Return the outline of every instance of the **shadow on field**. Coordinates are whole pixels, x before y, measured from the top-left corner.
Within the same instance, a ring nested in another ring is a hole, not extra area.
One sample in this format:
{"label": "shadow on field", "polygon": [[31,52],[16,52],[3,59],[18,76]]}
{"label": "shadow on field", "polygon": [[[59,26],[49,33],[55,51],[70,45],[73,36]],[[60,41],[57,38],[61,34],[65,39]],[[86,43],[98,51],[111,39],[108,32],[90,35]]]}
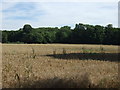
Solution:
{"label": "shadow on field", "polygon": [[37,88],[35,89],[40,88],[119,88],[119,85],[120,83],[116,81],[111,81],[107,80],[106,82],[106,78],[104,81],[104,79],[101,81],[95,84],[92,83],[88,73],[84,73],[86,74],[78,75],[68,78],[62,78],[56,77],[45,79],[41,79],[36,81],[34,78],[32,80],[28,79],[30,80],[26,80],[26,82],[22,82],[24,81],[22,79],[19,83],[17,82],[10,86],[11,89],[12,87],[12,90],[16,90],[17,87],[17,89],[20,88]]}
{"label": "shadow on field", "polygon": [[68,59],[66,60],[74,59],[87,60],[91,59],[94,60],[108,61],[119,61],[118,58],[119,60],[118,55],[120,54],[116,53],[71,53],[67,54],[55,54],[45,55],[48,56],[60,59]]}
{"label": "shadow on field", "polygon": [[11,87],[15,89],[13,90],[16,90],[16,88],[88,88],[93,87],[89,78],[89,75],[85,73],[86,74],[80,75],[76,75],[74,78],[74,76],[70,78],[63,78],[57,77],[49,78],[49,77],[45,79],[41,79],[36,81],[34,78],[31,80],[30,79],[25,81],[24,83],[22,79],[19,83],[17,82],[10,86]]}
{"label": "shadow on field", "polygon": [[52,78],[44,80],[36,81],[33,83],[32,81],[28,83],[31,83],[31,85],[27,83],[24,83],[24,85],[22,85],[22,88],[90,88],[91,83],[87,77],[85,81],[84,79],[81,81],[75,81],[71,79],[68,80],[63,78],[62,79],[58,77],[53,77],[55,78]]}

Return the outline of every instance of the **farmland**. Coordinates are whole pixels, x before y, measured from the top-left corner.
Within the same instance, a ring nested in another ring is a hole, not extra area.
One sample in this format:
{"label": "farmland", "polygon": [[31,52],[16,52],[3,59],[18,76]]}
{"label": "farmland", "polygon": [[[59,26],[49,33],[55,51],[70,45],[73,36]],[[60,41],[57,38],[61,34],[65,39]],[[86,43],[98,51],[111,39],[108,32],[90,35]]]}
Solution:
{"label": "farmland", "polygon": [[2,44],[2,87],[5,88],[25,88],[25,87],[29,88],[34,87],[39,88],[43,87],[48,88],[55,87],[53,88],[59,87],[63,87],[88,88],[110,88],[110,87],[114,88],[118,88],[120,83],[119,84],[118,71],[118,65],[120,62],[118,62],[118,46],[110,45],[99,45],[73,44]]}

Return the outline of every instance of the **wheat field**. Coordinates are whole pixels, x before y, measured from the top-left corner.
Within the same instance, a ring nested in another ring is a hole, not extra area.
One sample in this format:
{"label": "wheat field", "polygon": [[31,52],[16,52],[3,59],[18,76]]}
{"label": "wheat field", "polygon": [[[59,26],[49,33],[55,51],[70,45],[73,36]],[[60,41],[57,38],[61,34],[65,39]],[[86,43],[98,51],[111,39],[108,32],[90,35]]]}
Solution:
{"label": "wheat field", "polygon": [[86,88],[119,88],[120,82],[119,83],[118,70],[119,66],[118,68],[120,62],[118,60],[118,46],[108,45],[99,45],[73,44],[2,44],[2,87],[5,88],[57,88]]}

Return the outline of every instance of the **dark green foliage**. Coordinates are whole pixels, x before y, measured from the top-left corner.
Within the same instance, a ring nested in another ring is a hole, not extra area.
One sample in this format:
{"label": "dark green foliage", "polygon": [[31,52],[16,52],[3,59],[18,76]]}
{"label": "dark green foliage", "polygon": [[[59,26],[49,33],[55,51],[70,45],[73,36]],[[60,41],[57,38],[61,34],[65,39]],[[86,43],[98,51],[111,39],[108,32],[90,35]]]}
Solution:
{"label": "dark green foliage", "polygon": [[31,32],[32,28],[31,25],[27,24],[25,24],[23,28],[23,31],[27,33]]}
{"label": "dark green foliage", "polygon": [[2,35],[2,41],[3,43],[7,43],[8,41],[8,36],[6,32],[3,32]]}
{"label": "dark green foliage", "polygon": [[57,32],[56,35],[56,42],[59,43],[68,43],[69,42],[69,38],[71,34],[71,31],[69,30],[61,30]]}
{"label": "dark green foliage", "polygon": [[34,32],[35,33],[24,34],[24,35],[22,39],[23,42],[28,43],[42,43],[43,39],[43,36],[41,34]]}
{"label": "dark green foliage", "polygon": [[0,43],[2,43],[2,32],[0,30]]}
{"label": "dark green foliage", "polygon": [[32,28],[31,25],[27,24],[24,25],[22,29],[21,27],[18,31],[2,31],[2,43],[11,43],[15,42],[24,43],[45,43],[43,44],[52,43],[69,43],[74,44],[72,43],[79,44],[101,44],[116,45],[120,45],[119,39],[120,33],[120,28],[115,28],[111,25],[113,24],[108,24],[106,27],[98,25],[93,26],[93,25],[78,23],[80,24],[76,24],[74,29],[70,29],[72,28],[68,26],[64,26],[59,29],[58,27],[52,28],[50,27]]}

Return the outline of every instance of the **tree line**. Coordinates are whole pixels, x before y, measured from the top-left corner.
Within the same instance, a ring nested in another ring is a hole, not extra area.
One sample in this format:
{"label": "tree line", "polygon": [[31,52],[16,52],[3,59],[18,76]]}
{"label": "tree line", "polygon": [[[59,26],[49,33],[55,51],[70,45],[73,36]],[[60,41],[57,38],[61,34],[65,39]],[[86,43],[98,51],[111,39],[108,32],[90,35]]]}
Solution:
{"label": "tree line", "polygon": [[5,30],[1,31],[2,33],[2,43],[26,43],[30,44],[33,43],[37,43],[41,44],[41,43],[45,44],[50,43],[61,43],[66,44],[64,43],[73,44],[99,44],[116,45],[120,45],[119,39],[120,33],[120,28],[114,28],[112,24],[108,24],[107,26],[96,25],[92,25],[79,23],[80,24],[76,24],[74,29],[70,29],[72,28],[69,26],[64,26],[59,28],[57,27],[53,28],[51,27],[33,28],[31,25],[27,24],[24,25],[23,28],[18,29],[20,30],[13,31],[9,31]]}

